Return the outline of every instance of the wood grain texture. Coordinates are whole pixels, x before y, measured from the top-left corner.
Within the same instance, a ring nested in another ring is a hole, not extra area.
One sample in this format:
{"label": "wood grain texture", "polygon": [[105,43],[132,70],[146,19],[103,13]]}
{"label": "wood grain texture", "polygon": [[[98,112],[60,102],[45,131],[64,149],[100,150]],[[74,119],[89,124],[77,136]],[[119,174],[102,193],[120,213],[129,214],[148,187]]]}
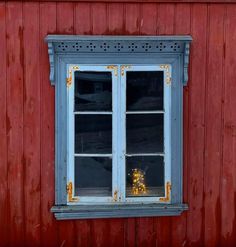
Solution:
{"label": "wood grain texture", "polygon": [[40,120],[40,82],[39,59],[39,43],[40,45],[39,36],[39,3],[23,3],[24,22],[23,45],[24,47],[23,52],[24,58],[24,110],[23,108],[24,116],[24,164],[24,173],[25,211],[25,226],[26,230],[25,234],[26,242],[26,246],[40,246],[40,175],[40,124],[39,126]]}
{"label": "wood grain texture", "polygon": [[108,7],[108,34],[111,35],[121,35],[123,32],[124,34],[124,6],[123,4],[115,3],[113,4],[109,4]]}
{"label": "wood grain texture", "polygon": [[236,17],[235,13],[236,7],[235,5],[229,5],[226,10],[225,25],[225,43],[224,86],[224,109],[223,150],[223,161],[221,173],[221,209],[222,207],[221,216],[221,220],[222,224],[221,231],[221,246],[231,246],[235,245],[236,241],[236,176],[235,178],[236,170],[236,156],[235,158],[236,148],[235,130],[236,122],[236,115],[235,108],[236,100],[235,96],[236,90],[235,76],[236,64],[236,58],[234,52],[236,44]]}
{"label": "wood grain texture", "polygon": [[103,3],[94,3],[91,10],[92,12],[92,34],[95,35],[106,35],[108,31],[108,27],[107,10],[107,4]]}
{"label": "wood grain texture", "polygon": [[158,4],[158,12],[157,27],[157,31],[158,35],[173,35],[174,29],[174,21],[175,5],[173,4]]}
{"label": "wood grain texture", "polygon": [[57,28],[57,33],[60,34],[73,34],[74,32],[74,3],[64,3],[59,2],[56,6],[57,16],[57,24],[56,22]]}
{"label": "wood grain texture", "polygon": [[[224,20],[225,10],[221,6],[215,5],[210,5],[208,11],[209,15],[208,20],[209,21],[208,28],[208,34],[207,64],[206,66],[207,72],[206,81],[207,79],[206,87],[205,120],[205,133],[204,182],[204,216],[205,246],[217,246],[219,240],[221,223],[220,212],[221,209],[220,204],[220,189],[221,185],[220,180],[221,175],[222,145],[222,114],[223,84],[223,64],[224,56],[223,52],[224,40]],[[214,70],[214,73],[209,72]]]}
{"label": "wood grain texture", "polygon": [[[127,247],[170,246],[236,246],[236,193],[235,137],[236,115],[235,111],[236,99],[236,62],[235,58],[236,40],[236,4],[199,4],[192,4],[193,1],[150,1],[128,0],[111,2],[104,1],[77,1],[52,2],[30,1],[24,2],[10,1],[0,3],[0,120],[0,170],[1,174],[0,187],[0,246],[44,246],[67,246],[90,247],[123,246]],[[193,36],[190,61],[189,84],[184,90],[184,201],[190,205],[189,211],[178,217],[165,217],[94,220],[56,221],[50,209],[54,202],[54,170],[55,154],[54,143],[55,119],[54,90],[49,81],[49,67],[47,47],[43,40],[47,34],[60,34],[66,34],[164,35],[173,34],[189,34]]]}
{"label": "wood grain texture", "polygon": [[16,3],[13,2],[7,3],[6,22],[7,52],[7,117],[6,121],[7,127],[7,149],[8,168],[9,212],[9,245],[16,246],[20,243],[25,244],[25,228],[24,205],[24,171],[23,142],[23,82],[24,78],[23,69],[24,64],[23,51],[23,30],[22,3]]}
{"label": "wood grain texture", "polygon": [[138,4],[125,4],[125,34],[130,35],[136,35],[140,33],[140,5]]}
{"label": "wood grain texture", "polygon": [[7,155],[7,135],[6,137],[7,129],[6,123],[7,105],[7,92],[6,94],[7,86],[7,80],[6,49],[6,44],[7,46],[6,37],[6,3],[0,3],[0,51],[1,56],[0,63],[0,82],[1,80],[0,87],[0,120],[1,118],[0,125],[0,169],[1,173],[0,186],[0,210],[1,214],[0,221],[1,243],[2,247],[6,247],[8,243],[8,234],[9,230],[8,225],[10,227],[8,223],[8,215],[9,211],[8,210],[9,206],[8,193],[8,178]]}
{"label": "wood grain texture", "polygon": [[50,209],[54,203],[55,193],[54,187],[55,185],[54,171],[55,161],[55,143],[54,141],[55,137],[54,132],[55,134],[55,106],[54,99],[55,95],[54,88],[50,85],[49,76],[49,64],[47,50],[47,46],[43,40],[46,35],[50,33],[56,33],[56,3],[41,3],[40,7],[40,71],[44,73],[40,73],[40,87],[41,97],[40,116],[41,114],[40,122],[41,150],[40,154],[41,158],[41,229],[41,242],[42,246],[50,246],[48,247],[58,246],[58,225],[54,217],[50,212]]}
{"label": "wood grain texture", "polygon": [[145,35],[152,35],[157,33],[157,8],[156,4],[144,4],[141,6],[140,15],[140,34]]}
{"label": "wood grain texture", "polygon": [[190,97],[189,108],[190,106],[189,125],[190,130],[189,137],[189,153],[191,165],[189,168],[188,181],[188,198],[190,210],[188,211],[187,226],[187,240],[190,245],[203,246],[204,230],[204,219],[203,195],[204,173],[204,159],[205,145],[204,141],[205,135],[205,97],[206,75],[206,67],[207,31],[205,27],[207,26],[207,5],[193,5],[192,8],[191,33],[193,37],[192,50],[191,49],[193,59],[191,66],[192,66],[191,75],[189,83]]}
{"label": "wood grain texture", "polygon": [[75,12],[74,17],[75,15],[75,22],[74,24],[75,34],[86,35],[92,34],[92,28],[91,9],[91,4],[85,3],[77,3],[75,7]]}

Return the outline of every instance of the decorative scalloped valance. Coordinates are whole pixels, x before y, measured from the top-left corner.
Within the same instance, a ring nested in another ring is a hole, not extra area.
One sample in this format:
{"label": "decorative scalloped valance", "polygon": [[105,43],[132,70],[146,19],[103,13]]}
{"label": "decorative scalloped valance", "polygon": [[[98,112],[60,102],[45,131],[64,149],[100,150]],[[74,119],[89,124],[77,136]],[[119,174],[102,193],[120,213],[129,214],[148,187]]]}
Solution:
{"label": "decorative scalloped valance", "polygon": [[55,55],[58,54],[122,54],[128,53],[131,54],[133,53],[140,54],[152,53],[159,54],[183,54],[184,59],[183,60],[183,76],[184,80],[183,81],[184,85],[186,85],[188,80],[188,73],[189,55],[190,43],[192,39],[191,36],[90,36],[68,35],[48,35],[46,38],[46,42],[48,43],[48,47],[50,66],[50,80],[53,85],[55,83],[54,68]]}

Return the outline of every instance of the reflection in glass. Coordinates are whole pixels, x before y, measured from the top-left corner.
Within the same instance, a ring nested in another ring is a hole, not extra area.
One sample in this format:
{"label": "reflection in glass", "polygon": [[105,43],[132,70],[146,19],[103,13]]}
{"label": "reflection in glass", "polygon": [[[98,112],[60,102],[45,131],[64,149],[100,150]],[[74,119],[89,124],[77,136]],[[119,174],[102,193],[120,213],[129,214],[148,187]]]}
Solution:
{"label": "reflection in glass", "polygon": [[126,107],[127,111],[141,111],[150,110],[148,111],[155,110],[163,110],[163,71],[133,71],[131,72],[127,72],[127,105]]}
{"label": "reflection in glass", "polygon": [[165,192],[164,187],[164,162],[163,157],[157,156],[141,156],[137,157],[126,157],[126,193],[127,197],[138,197],[142,196],[149,197],[153,196],[160,197],[164,196]]}
{"label": "reflection in glass", "polygon": [[75,105],[74,107],[75,111],[112,111],[112,76],[111,72],[93,72],[85,71],[87,72],[76,71],[75,74]]}
{"label": "reflection in glass", "polygon": [[90,157],[75,157],[75,196],[112,196],[112,158]]}
{"label": "reflection in glass", "polygon": [[126,124],[127,128],[126,135],[126,153],[152,153],[163,152],[163,114],[126,114]]}
{"label": "reflection in glass", "polygon": [[90,115],[85,114],[81,115],[75,115],[75,153],[87,153],[100,154],[104,153],[111,154],[112,152],[112,115]]}

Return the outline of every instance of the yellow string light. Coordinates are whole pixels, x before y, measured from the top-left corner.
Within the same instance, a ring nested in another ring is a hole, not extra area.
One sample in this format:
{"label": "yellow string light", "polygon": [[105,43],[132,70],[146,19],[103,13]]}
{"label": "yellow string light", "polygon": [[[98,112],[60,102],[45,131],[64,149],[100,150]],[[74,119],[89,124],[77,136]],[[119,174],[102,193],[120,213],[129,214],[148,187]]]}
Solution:
{"label": "yellow string light", "polygon": [[131,173],[132,183],[132,194],[135,195],[139,195],[146,194],[147,192],[146,186],[145,183],[145,172],[143,170],[136,168],[134,169],[132,169],[132,175]]}

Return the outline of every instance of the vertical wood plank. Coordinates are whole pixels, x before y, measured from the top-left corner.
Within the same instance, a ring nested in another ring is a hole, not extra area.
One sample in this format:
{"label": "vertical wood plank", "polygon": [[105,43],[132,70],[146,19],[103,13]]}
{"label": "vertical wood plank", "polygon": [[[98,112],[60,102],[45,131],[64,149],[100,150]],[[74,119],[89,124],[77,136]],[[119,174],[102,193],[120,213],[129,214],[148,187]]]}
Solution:
{"label": "vertical wood plank", "polygon": [[125,34],[128,35],[136,35],[140,33],[140,5],[138,4],[132,4],[128,3],[126,4],[125,5]]}
{"label": "vertical wood plank", "polygon": [[156,238],[156,230],[154,224],[154,219],[151,217],[141,217],[136,219],[136,246],[142,247],[143,246],[147,247],[151,247],[155,246]]}
{"label": "vertical wood plank", "polygon": [[141,7],[140,27],[140,34],[149,35],[156,35],[157,31],[157,11],[156,4],[148,3],[150,4],[142,4]]}
{"label": "vertical wood plank", "polygon": [[107,13],[107,4],[105,3],[93,3],[92,6],[92,22],[93,34],[96,35],[96,34],[99,35],[105,34],[104,35],[108,32]]}
{"label": "vertical wood plank", "polygon": [[157,27],[157,31],[159,35],[169,35],[173,34],[174,28],[174,18],[175,4],[169,3],[171,4],[167,4],[158,4],[158,18]]}
{"label": "vertical wood plank", "polygon": [[6,16],[6,3],[0,3],[0,50],[1,57],[0,62],[0,120],[1,118],[0,125],[0,169],[1,173],[0,186],[0,210],[1,214],[0,218],[1,246],[6,247],[8,244],[8,236],[9,228],[8,230],[9,225],[8,220],[8,180],[7,157],[7,140],[6,131],[7,133],[6,118],[7,99],[6,90],[7,86],[6,81],[6,70],[7,72],[6,63],[6,24],[5,20]]}
{"label": "vertical wood plank", "polygon": [[121,3],[112,3],[108,5],[108,24],[109,34],[112,35],[120,35],[124,33],[124,5]]}
{"label": "vertical wood plank", "polygon": [[7,144],[8,150],[7,154],[8,158],[8,174],[9,196],[9,209],[10,213],[9,224],[9,246],[16,246],[20,244],[24,244],[25,225],[24,218],[24,194],[23,181],[24,177],[23,154],[23,62],[23,37],[22,14],[22,3],[18,2],[7,2],[7,13],[6,17],[7,27]]}
{"label": "vertical wood plank", "polygon": [[[184,90],[183,95],[183,134],[184,132],[183,141],[183,194],[183,198],[184,202],[187,202],[187,188],[188,186],[187,181],[188,153],[188,138],[189,134],[188,121],[189,116],[188,112],[189,108],[188,102],[189,94],[188,86],[185,86],[183,90]],[[185,35],[190,34],[191,30],[190,29],[190,4],[177,4],[175,9],[174,32],[177,35]],[[179,217],[172,217],[172,232],[171,234],[172,246],[184,246],[185,242],[186,234],[186,223],[187,217],[185,212]]]}
{"label": "vertical wood plank", "polygon": [[91,4],[87,3],[76,3],[75,10],[75,22],[74,24],[75,34],[87,35],[92,33],[91,12]]}
{"label": "vertical wood plank", "polygon": [[50,247],[59,246],[57,232],[57,223],[49,209],[54,205],[55,191],[55,175],[54,171],[55,165],[55,141],[54,143],[55,135],[55,106],[54,99],[55,95],[54,88],[50,85],[49,76],[49,63],[47,45],[44,41],[45,36],[48,34],[52,34],[56,32],[56,3],[40,3],[40,73],[41,76],[40,81],[41,106],[40,111],[41,119],[40,123],[41,133],[41,204],[41,245]]}
{"label": "vertical wood plank", "polygon": [[62,2],[58,2],[57,5],[57,33],[62,34],[73,34],[74,30],[74,4],[72,3]]}
{"label": "vertical wood plank", "polygon": [[189,120],[189,126],[190,130],[188,144],[189,142],[189,165],[190,163],[188,178],[188,193],[189,209],[187,219],[187,240],[190,245],[203,246],[204,223],[203,218],[204,207],[203,202],[203,184],[204,176],[203,172],[205,144],[204,142],[205,128],[204,129],[205,121],[205,100],[206,58],[207,22],[207,6],[203,4],[193,4],[191,25],[193,40],[191,48],[192,68],[190,81],[189,82],[190,97],[189,102],[190,111]]}
{"label": "vertical wood plank", "polygon": [[91,236],[91,246],[95,247],[112,246],[110,243],[110,230],[109,219],[94,219],[96,220],[91,220],[91,232],[90,230]]}
{"label": "vertical wood plank", "polygon": [[235,245],[236,241],[236,175],[236,155],[236,110],[235,112],[236,98],[235,96],[236,92],[236,85],[235,81],[236,61],[235,52],[236,46],[236,17],[235,13],[236,9],[236,4],[230,4],[226,6],[227,15],[225,21],[225,63],[224,67],[225,75],[224,73],[225,82],[224,103],[225,101],[224,110],[224,129],[223,156],[222,179],[221,202],[222,211],[221,218],[222,223],[221,236],[221,245],[227,247]]}
{"label": "vertical wood plank", "polygon": [[39,59],[39,3],[23,3],[24,33],[24,111],[24,160],[25,172],[24,176],[25,208],[26,246],[40,246],[40,168],[40,113],[40,82]]}
{"label": "vertical wood plank", "polygon": [[118,247],[123,246],[124,246],[124,240],[125,242],[124,233],[124,219],[110,219],[109,222],[109,236],[110,240],[109,242],[110,246]]}
{"label": "vertical wood plank", "polygon": [[92,237],[90,224],[90,220],[78,220],[75,225],[76,231],[76,246],[79,247],[90,247],[92,242]]}
{"label": "vertical wood plank", "polygon": [[[66,34],[73,34],[74,32],[74,3],[58,2],[57,5],[57,17],[56,15],[57,23],[57,33]],[[70,247],[68,246],[74,247],[75,245],[75,238],[76,240],[75,232],[74,221],[64,221],[56,223],[58,224],[59,235],[58,238],[59,242],[59,246]]]}
{"label": "vertical wood plank", "polygon": [[204,185],[204,199],[205,221],[205,246],[216,246],[219,244],[220,236],[220,228],[221,224],[220,213],[220,184],[222,152],[222,99],[223,79],[222,74],[223,60],[224,30],[224,8],[219,5],[209,5],[209,18],[208,31],[209,35],[208,42],[208,51],[207,58],[208,56],[207,72],[206,99],[206,115],[205,154]]}
{"label": "vertical wood plank", "polygon": [[124,229],[125,237],[125,247],[135,247],[136,245],[136,241],[135,237],[136,233],[135,222],[135,218],[127,218],[125,221]]}

